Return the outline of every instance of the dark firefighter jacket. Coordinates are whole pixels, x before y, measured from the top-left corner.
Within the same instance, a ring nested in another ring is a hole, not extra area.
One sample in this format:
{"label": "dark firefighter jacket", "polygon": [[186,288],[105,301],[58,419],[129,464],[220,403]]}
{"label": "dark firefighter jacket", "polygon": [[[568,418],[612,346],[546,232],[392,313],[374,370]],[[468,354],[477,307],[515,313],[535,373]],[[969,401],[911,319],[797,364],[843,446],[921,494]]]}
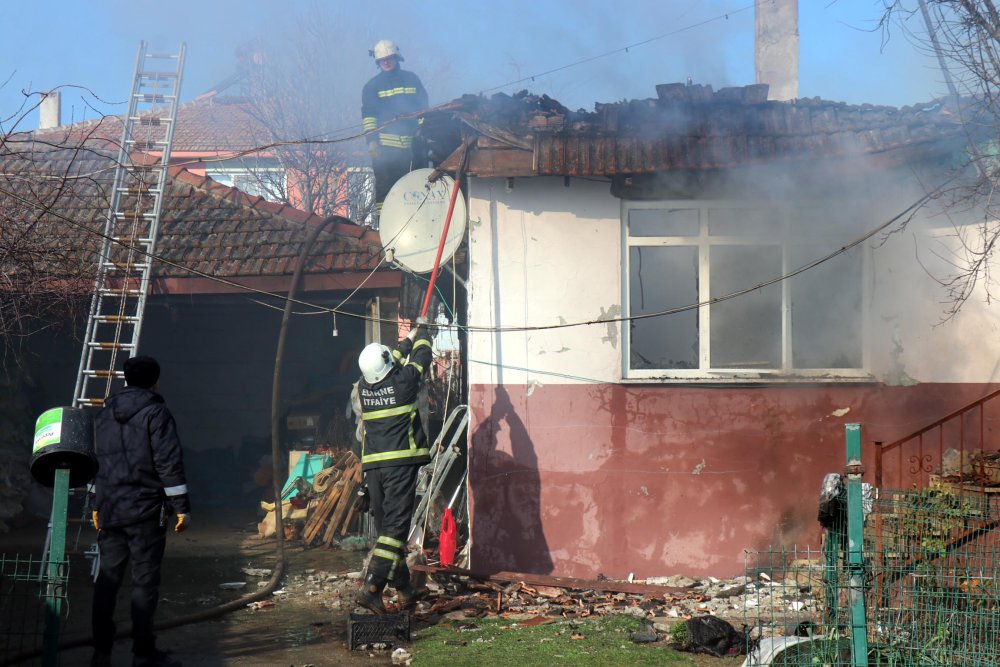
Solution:
{"label": "dark firefighter jacket", "polygon": [[394,368],[381,382],[370,384],[362,377],[359,389],[365,433],[362,445],[362,470],[401,465],[425,465],[430,459],[428,446],[417,408],[417,399],[421,378],[432,359],[432,349],[426,329],[421,327],[414,342],[406,337],[393,352]]}
{"label": "dark firefighter jacket", "polygon": [[[428,102],[427,94],[417,74],[397,68],[389,72],[381,71],[365,85],[362,95],[363,128],[365,132],[370,132],[398,115],[416,112],[427,108]],[[381,146],[404,149],[411,149],[412,140],[421,119],[413,118],[399,120],[383,128],[377,135],[378,142]]]}
{"label": "dark firefighter jacket", "polygon": [[160,395],[148,389],[130,386],[108,398],[95,421],[95,450],[99,466],[94,484],[100,525],[108,528],[124,526],[159,517],[164,501],[169,500],[173,510],[179,514],[189,514],[190,509],[181,447],[174,419]]}

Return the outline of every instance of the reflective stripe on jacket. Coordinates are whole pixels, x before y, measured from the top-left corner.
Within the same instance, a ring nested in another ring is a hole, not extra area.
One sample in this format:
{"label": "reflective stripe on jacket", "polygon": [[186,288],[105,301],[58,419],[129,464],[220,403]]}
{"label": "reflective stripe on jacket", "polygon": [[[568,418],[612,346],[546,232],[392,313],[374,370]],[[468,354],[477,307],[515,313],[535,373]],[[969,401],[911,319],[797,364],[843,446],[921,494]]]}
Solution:
{"label": "reflective stripe on jacket", "polygon": [[[363,128],[365,132],[370,132],[397,116],[416,112],[426,108],[429,104],[427,94],[417,74],[397,68],[389,72],[380,72],[365,85],[362,95],[362,106]],[[412,118],[395,121],[380,130],[377,139],[381,146],[393,148],[409,148],[420,120]],[[368,141],[374,140],[369,136]]]}
{"label": "reflective stripe on jacket", "polygon": [[430,459],[428,445],[417,407],[417,400],[421,379],[432,358],[431,342],[423,330],[414,341],[405,338],[393,352],[394,368],[381,382],[370,384],[362,378],[359,383],[359,393],[365,432],[362,448],[362,469],[367,469],[397,465],[425,465]]}

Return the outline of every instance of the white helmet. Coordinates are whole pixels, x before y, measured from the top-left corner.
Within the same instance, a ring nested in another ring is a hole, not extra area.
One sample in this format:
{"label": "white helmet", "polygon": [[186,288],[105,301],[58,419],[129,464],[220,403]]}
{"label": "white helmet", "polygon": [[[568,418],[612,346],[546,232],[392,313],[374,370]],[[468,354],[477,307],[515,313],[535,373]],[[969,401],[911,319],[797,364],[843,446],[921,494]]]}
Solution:
{"label": "white helmet", "polygon": [[377,61],[394,55],[400,62],[404,60],[396,44],[390,40],[380,40],[369,53]]}
{"label": "white helmet", "polygon": [[370,343],[360,352],[358,363],[366,382],[373,384],[381,382],[393,367],[393,359],[390,350],[387,346],[377,343]]}

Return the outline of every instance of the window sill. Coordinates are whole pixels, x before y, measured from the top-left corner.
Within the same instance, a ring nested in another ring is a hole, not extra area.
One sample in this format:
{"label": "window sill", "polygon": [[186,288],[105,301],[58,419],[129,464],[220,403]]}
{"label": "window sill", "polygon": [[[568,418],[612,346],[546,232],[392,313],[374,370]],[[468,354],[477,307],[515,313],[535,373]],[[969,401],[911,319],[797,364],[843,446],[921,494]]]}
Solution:
{"label": "window sill", "polygon": [[750,373],[718,372],[714,373],[694,372],[682,374],[645,375],[637,377],[624,377],[621,383],[628,384],[726,385],[747,385],[754,386],[779,385],[877,384],[879,381],[870,373],[859,371],[852,374],[802,374],[774,372],[770,373]]}

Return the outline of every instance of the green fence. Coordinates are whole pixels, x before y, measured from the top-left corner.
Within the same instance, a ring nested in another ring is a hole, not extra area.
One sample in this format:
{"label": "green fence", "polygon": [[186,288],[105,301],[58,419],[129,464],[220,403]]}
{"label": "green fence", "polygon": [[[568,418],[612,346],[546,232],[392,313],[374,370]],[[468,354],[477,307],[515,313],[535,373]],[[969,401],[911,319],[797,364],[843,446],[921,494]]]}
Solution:
{"label": "green fence", "polygon": [[68,610],[67,590],[69,570],[69,562],[65,560],[51,562],[30,556],[26,557],[0,554],[0,664],[7,664],[20,656],[43,652],[47,644],[51,644],[53,640],[52,633],[56,632],[56,644],[58,639],[58,623],[53,626],[53,613],[59,620]]}
{"label": "green fence", "polygon": [[918,489],[901,490],[861,488],[859,464],[849,453],[849,463],[820,550],[777,549],[747,553],[746,572],[752,593],[744,616],[760,646],[747,660],[748,665],[822,666],[977,667],[1000,666],[1000,494],[944,484]]}

